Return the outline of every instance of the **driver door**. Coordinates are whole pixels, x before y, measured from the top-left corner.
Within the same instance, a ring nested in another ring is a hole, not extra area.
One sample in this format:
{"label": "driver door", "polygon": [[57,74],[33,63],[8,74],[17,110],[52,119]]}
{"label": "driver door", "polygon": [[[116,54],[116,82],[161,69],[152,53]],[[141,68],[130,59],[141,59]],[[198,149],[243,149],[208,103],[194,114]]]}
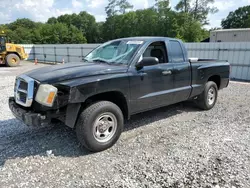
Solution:
{"label": "driver door", "polygon": [[174,95],[173,97],[174,83],[174,77],[173,72],[174,68],[173,64],[168,61],[169,58],[167,53],[166,42],[164,41],[157,41],[150,44],[146,49],[142,56],[145,57],[155,57],[159,59],[159,64],[155,65],[148,66],[144,66],[142,69],[138,70],[133,66],[132,76],[130,76],[130,81],[131,101],[130,106],[131,104],[131,113],[133,114],[155,108],[168,105],[173,103]]}

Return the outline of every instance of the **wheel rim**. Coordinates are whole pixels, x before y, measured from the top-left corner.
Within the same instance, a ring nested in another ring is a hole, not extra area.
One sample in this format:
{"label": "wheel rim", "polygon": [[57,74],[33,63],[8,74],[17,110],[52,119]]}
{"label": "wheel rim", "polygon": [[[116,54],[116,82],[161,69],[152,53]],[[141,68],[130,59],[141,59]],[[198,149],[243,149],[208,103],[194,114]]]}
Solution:
{"label": "wheel rim", "polygon": [[16,63],[18,61],[14,58],[11,59],[12,63]]}
{"label": "wheel rim", "polygon": [[211,87],[208,91],[208,96],[207,97],[208,103],[209,105],[213,105],[215,101],[216,93],[215,88]]}
{"label": "wheel rim", "polygon": [[115,134],[117,127],[117,120],[114,114],[107,112],[108,113],[104,113],[97,117],[94,123],[93,130],[93,134],[95,139],[99,142],[108,142]]}

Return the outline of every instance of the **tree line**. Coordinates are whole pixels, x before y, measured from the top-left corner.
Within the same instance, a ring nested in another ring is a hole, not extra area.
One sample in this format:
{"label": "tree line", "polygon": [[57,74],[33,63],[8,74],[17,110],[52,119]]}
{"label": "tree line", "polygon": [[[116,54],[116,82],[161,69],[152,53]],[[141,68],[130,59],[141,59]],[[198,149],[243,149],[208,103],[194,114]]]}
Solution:
{"label": "tree line", "polygon": [[[210,32],[203,28],[208,22],[207,18],[209,13],[216,13],[218,10],[210,5],[214,3],[214,0],[197,0],[193,1],[189,0],[180,0],[174,9],[170,8],[169,0],[156,0],[154,6],[146,9],[133,11],[133,5],[126,0],[109,0],[107,7],[105,7],[107,17],[105,22],[96,22],[95,17],[87,12],[83,11],[78,14],[67,14],[56,17],[49,18],[46,23],[35,22],[25,18],[23,19],[18,19],[10,24],[0,25],[0,30],[4,30],[12,41],[16,43],[27,44],[31,43],[36,44],[55,44],[88,43],[101,43],[116,38],[136,36],[163,36],[179,38],[187,42],[198,42],[208,37]],[[233,16],[231,12],[228,19],[223,20],[222,25],[224,28],[231,27],[229,23]],[[248,23],[250,19],[248,15]]]}

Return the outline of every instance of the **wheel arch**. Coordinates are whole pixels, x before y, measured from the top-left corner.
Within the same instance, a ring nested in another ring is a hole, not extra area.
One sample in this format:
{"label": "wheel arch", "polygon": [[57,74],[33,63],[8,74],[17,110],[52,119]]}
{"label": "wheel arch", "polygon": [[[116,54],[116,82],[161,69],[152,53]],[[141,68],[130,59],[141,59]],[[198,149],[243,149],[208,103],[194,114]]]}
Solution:
{"label": "wheel arch", "polygon": [[21,61],[21,57],[19,53],[17,52],[12,51],[8,51],[6,55],[6,57],[10,54],[14,54],[18,56],[20,59]]}
{"label": "wheel arch", "polygon": [[207,81],[207,82],[212,81],[216,83],[216,84],[219,91],[221,84],[221,77],[218,75],[212,75],[214,76],[210,76]]}
{"label": "wheel arch", "polygon": [[131,117],[130,116],[127,99],[126,98],[120,91],[108,91],[110,92],[105,92],[93,95],[87,98],[84,102],[80,103],[78,103],[68,104],[67,110],[66,111],[66,115],[65,124],[70,127],[73,128],[75,128],[76,123],[79,116],[82,111],[89,106],[94,103],[98,101],[108,101],[113,103],[117,105],[121,110],[123,114],[124,118],[128,119]]}

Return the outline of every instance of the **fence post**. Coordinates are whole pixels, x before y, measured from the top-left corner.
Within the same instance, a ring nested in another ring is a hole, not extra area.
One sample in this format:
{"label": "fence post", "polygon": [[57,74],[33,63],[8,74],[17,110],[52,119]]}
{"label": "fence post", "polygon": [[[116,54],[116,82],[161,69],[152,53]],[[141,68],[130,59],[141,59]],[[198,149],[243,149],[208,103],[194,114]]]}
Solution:
{"label": "fence post", "polygon": [[57,63],[57,57],[56,50],[56,46],[54,46],[54,51],[55,59],[55,63]]}
{"label": "fence post", "polygon": [[35,50],[35,46],[33,44],[31,51],[33,50],[33,58],[35,61],[36,55]]}
{"label": "fence post", "polygon": [[220,58],[220,48],[218,50],[217,57],[218,61]]}
{"label": "fence post", "polygon": [[84,57],[83,54],[83,47],[81,45],[81,59],[82,61]]}
{"label": "fence post", "polygon": [[68,62],[70,62],[69,47],[67,47],[67,52]]}
{"label": "fence post", "polygon": [[45,54],[45,50],[44,46],[42,47],[43,49],[44,63],[45,63],[45,58],[46,58]]}

